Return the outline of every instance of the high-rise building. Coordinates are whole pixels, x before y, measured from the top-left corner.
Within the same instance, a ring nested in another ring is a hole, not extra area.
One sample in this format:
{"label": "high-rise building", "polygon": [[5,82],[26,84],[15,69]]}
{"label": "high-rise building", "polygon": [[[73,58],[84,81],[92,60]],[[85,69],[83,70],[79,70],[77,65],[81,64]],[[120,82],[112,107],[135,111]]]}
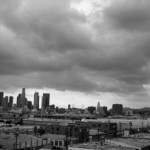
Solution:
{"label": "high-rise building", "polygon": [[27,103],[28,109],[32,109],[32,102],[31,101],[27,101]]}
{"label": "high-rise building", "polygon": [[112,107],[112,115],[123,115],[123,105],[121,104],[113,104]]}
{"label": "high-rise building", "polygon": [[4,110],[7,111],[8,109],[8,96],[5,96],[3,100],[3,104],[2,105]]}
{"label": "high-rise building", "polygon": [[22,88],[22,97],[25,97],[26,96],[25,92],[25,88]]}
{"label": "high-rise building", "polygon": [[99,111],[100,107],[100,102],[98,102],[97,105],[97,111]]}
{"label": "high-rise building", "polygon": [[3,100],[4,92],[0,92],[0,106],[2,106]]}
{"label": "high-rise building", "polygon": [[25,92],[25,88],[22,88],[21,101],[21,107],[25,107],[23,106],[27,105],[27,101]]}
{"label": "high-rise building", "polygon": [[9,98],[9,102],[8,107],[11,108],[12,108],[13,104],[13,96],[10,96]]}
{"label": "high-rise building", "polygon": [[93,114],[94,114],[95,110],[96,112],[96,107],[92,106],[90,106],[87,108],[90,113]]}
{"label": "high-rise building", "polygon": [[44,108],[44,109],[50,105],[50,94],[48,93],[43,93],[42,102],[42,108]]}
{"label": "high-rise building", "polygon": [[105,116],[107,116],[108,112],[107,108],[108,107],[104,106],[102,108]]}
{"label": "high-rise building", "polygon": [[34,94],[34,107],[35,109],[39,109],[39,94],[40,93],[36,92]]}
{"label": "high-rise building", "polygon": [[97,107],[96,113],[100,116],[102,117],[104,114],[103,108],[100,106],[100,102],[98,102]]}
{"label": "high-rise building", "polygon": [[17,107],[21,108],[21,94],[18,94],[17,99]]}
{"label": "high-rise building", "polygon": [[71,105],[69,103],[68,105],[68,110],[72,109],[71,108]]}

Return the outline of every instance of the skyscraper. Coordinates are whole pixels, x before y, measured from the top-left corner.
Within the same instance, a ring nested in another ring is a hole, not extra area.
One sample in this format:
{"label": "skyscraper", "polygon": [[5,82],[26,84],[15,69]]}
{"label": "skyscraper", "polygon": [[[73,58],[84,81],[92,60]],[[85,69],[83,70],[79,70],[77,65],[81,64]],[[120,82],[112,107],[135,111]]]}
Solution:
{"label": "skyscraper", "polygon": [[0,106],[2,106],[3,100],[4,92],[0,92]]}
{"label": "skyscraper", "polygon": [[97,105],[97,111],[99,111],[100,107],[100,102],[98,102]]}
{"label": "skyscraper", "polygon": [[50,102],[50,94],[48,93],[43,93],[42,102],[42,108],[44,108],[44,109],[49,106]]}
{"label": "skyscraper", "polygon": [[103,108],[100,106],[100,102],[98,102],[97,107],[97,111],[96,111],[99,116],[100,114],[101,118],[104,114]]}
{"label": "skyscraper", "polygon": [[68,105],[68,110],[72,109],[71,108],[71,105],[69,103]]}
{"label": "skyscraper", "polygon": [[21,107],[25,107],[23,106],[27,105],[27,101],[25,92],[25,88],[22,88],[21,101]]}
{"label": "skyscraper", "polygon": [[19,107],[20,109],[21,105],[21,94],[18,94],[17,99],[17,107]]}
{"label": "skyscraper", "polygon": [[3,105],[2,105],[4,110],[7,111],[8,109],[8,96],[5,96],[3,100]]}
{"label": "skyscraper", "polygon": [[112,115],[123,115],[123,105],[121,104],[113,104],[112,107]]}
{"label": "skyscraper", "polygon": [[35,109],[39,109],[39,94],[40,93],[36,92],[34,94],[34,107]]}
{"label": "skyscraper", "polygon": [[32,109],[32,102],[31,101],[27,101],[27,103],[28,109]]}
{"label": "skyscraper", "polygon": [[9,108],[12,108],[13,104],[13,96],[10,96],[9,99],[9,105],[8,103]]}

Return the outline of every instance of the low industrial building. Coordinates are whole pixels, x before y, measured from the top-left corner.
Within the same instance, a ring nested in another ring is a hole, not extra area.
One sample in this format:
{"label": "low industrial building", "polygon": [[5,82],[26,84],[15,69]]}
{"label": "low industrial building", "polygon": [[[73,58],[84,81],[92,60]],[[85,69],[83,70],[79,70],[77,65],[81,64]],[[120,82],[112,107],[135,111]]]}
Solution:
{"label": "low industrial building", "polygon": [[88,143],[77,144],[71,145],[69,146],[68,150],[136,150],[133,148],[127,148],[116,145],[103,143],[99,142],[90,142]]}
{"label": "low industrial building", "polygon": [[150,140],[141,139],[133,138],[120,138],[116,139],[108,140],[104,141],[108,144],[115,145],[122,147],[129,148],[134,148],[136,150],[149,150],[150,148]]}

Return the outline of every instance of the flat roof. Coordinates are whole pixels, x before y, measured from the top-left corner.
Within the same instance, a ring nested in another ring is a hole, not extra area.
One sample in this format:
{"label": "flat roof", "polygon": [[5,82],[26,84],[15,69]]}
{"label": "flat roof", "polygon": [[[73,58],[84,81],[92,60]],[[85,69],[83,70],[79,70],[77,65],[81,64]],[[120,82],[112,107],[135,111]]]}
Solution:
{"label": "flat roof", "polygon": [[148,146],[150,146],[150,140],[141,139],[127,138],[118,138],[120,139],[106,140],[109,141],[112,143],[117,144],[124,144],[122,145],[126,146],[129,145],[127,146],[139,147],[137,148],[141,147],[140,148]]}
{"label": "flat roof", "polygon": [[[46,138],[48,138],[56,140],[65,140],[66,139],[66,135],[62,135],[50,134],[45,134],[40,137],[43,138],[43,139]],[[77,140],[77,138],[71,137],[71,140]],[[67,138],[70,139],[70,137]]]}
{"label": "flat roof", "polygon": [[[79,148],[85,149],[83,148],[88,149],[92,149],[97,150],[102,148],[106,150],[121,150],[125,149],[124,147],[116,146],[118,145],[106,144],[102,145],[98,142],[87,142],[89,143],[76,144],[69,146],[72,147],[78,148],[81,149]],[[126,149],[127,150],[134,150],[134,148],[126,148]]]}
{"label": "flat roof", "polygon": [[97,129],[90,129],[89,131],[89,135],[99,135],[97,134],[102,135],[104,134],[104,132],[100,132],[99,130],[99,133]]}
{"label": "flat roof", "polygon": [[129,136],[137,139],[145,139],[150,140],[150,134],[148,133],[140,133],[138,134],[131,135]]}
{"label": "flat roof", "polygon": [[[0,134],[0,144],[4,146],[2,147],[7,147],[7,149],[8,149],[14,146],[14,145],[16,138],[14,134],[2,134],[4,133]],[[33,144],[35,141],[35,144],[37,140],[40,141],[41,141],[41,139],[36,137],[37,136],[23,134],[19,134],[18,137],[18,142],[16,143],[21,143],[19,142],[24,143],[26,141],[29,146],[32,138]]]}

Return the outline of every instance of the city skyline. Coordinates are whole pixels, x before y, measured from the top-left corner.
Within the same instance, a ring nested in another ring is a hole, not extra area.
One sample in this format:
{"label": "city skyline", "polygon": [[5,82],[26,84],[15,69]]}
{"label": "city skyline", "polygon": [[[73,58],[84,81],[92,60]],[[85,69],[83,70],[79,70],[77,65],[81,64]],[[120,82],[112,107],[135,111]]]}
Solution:
{"label": "city skyline", "polygon": [[59,106],[65,107],[69,104],[79,106],[96,106],[98,100],[104,106],[110,107],[116,103],[122,104],[127,107],[138,108],[150,106],[150,62],[149,39],[150,33],[149,29],[150,19],[149,1],[141,0],[134,0],[130,1],[122,0],[94,0],[90,1],[86,0],[46,0],[42,1],[28,0],[11,1],[7,0],[0,2],[1,11],[0,14],[0,73],[0,90],[3,91],[8,95],[14,96],[14,103],[21,88],[24,87],[28,90],[27,98],[33,102],[34,92],[39,92],[41,99],[41,93],[51,93],[51,102]]}
{"label": "city skyline", "polygon": [[[43,106],[44,110],[47,106],[54,105],[61,108],[68,108],[68,105],[70,105],[70,108],[77,108],[84,109],[90,107],[94,107],[98,110],[99,108],[106,109],[103,107],[109,108],[107,109],[112,109],[113,107],[113,105],[122,106],[122,108],[128,109],[135,109],[150,108],[144,105],[143,107],[130,107],[129,105],[125,105],[122,103],[112,103],[108,105],[102,104],[100,100],[94,101],[97,103],[89,104],[81,104],[77,105],[73,103],[68,103],[71,101],[69,101],[66,106],[66,103],[63,105],[55,103],[55,102],[54,98],[52,101],[51,97],[53,97],[52,93],[47,93],[51,91],[44,90],[39,92],[39,91],[34,89],[31,93],[31,89],[22,88],[19,93],[17,92],[14,97],[14,93],[9,94],[4,92],[5,91],[0,91],[0,96],[1,94],[0,101],[2,100],[2,101],[6,99],[8,100],[9,98],[9,101],[8,107],[12,108],[12,103],[13,101],[13,106],[14,104],[18,107],[22,108],[22,103],[24,103],[24,98],[26,101],[26,105],[28,105],[28,102],[32,104],[32,109],[41,109]],[[28,92],[29,89],[30,95]],[[8,102],[7,102],[5,103],[7,104]],[[100,112],[102,111],[100,110],[99,110]],[[18,100],[19,97],[19,102]],[[3,95],[3,99],[2,97]],[[10,102],[11,100],[12,102]],[[19,103],[19,107],[18,105]],[[28,96],[29,95],[31,96]],[[11,104],[11,107],[10,106]]]}

